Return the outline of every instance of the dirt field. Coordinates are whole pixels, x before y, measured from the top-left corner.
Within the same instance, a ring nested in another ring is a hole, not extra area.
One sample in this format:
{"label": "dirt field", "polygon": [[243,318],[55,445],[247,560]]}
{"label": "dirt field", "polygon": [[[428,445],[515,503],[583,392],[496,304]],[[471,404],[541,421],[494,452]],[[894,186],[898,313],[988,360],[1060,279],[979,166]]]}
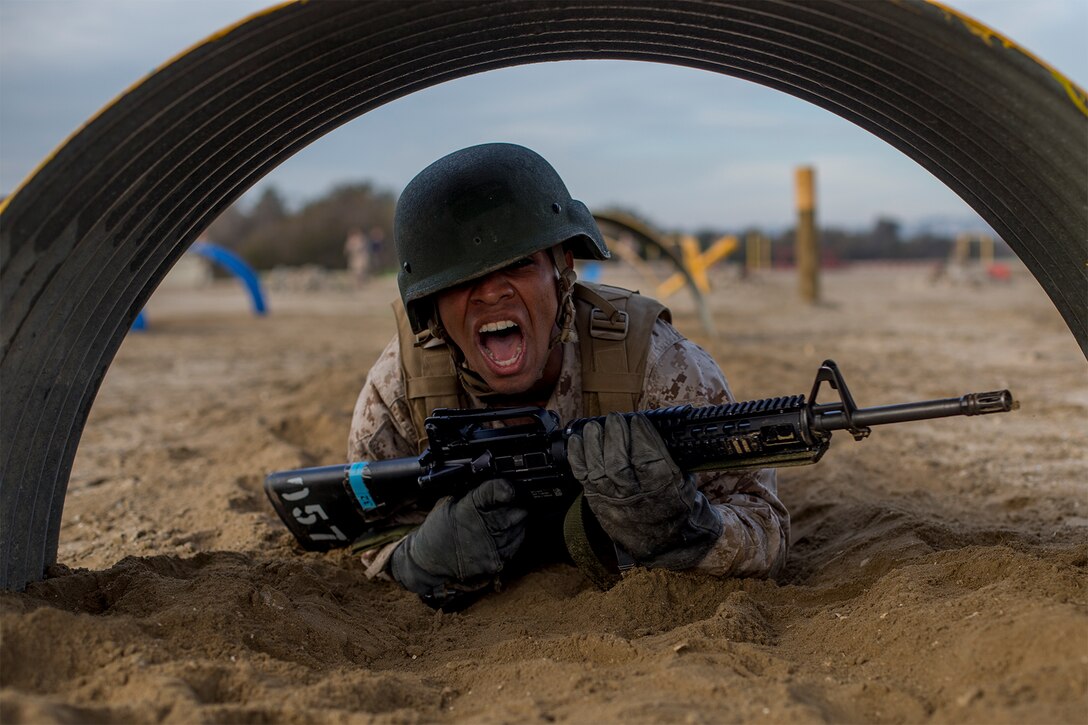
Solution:
{"label": "dirt field", "polygon": [[[811,308],[798,302],[793,272],[771,271],[748,280],[720,278],[710,301],[718,331],[712,339],[701,330],[684,292],[671,299],[680,327],[716,354],[741,399],[807,392],[824,357],[838,361],[860,406],[871,406],[1009,387],[1023,407],[1010,414],[884,426],[861,444],[840,432],[821,464],[781,471],[781,493],[794,518],[790,564],[779,581],[717,580],[681,573],[636,570],[610,592],[595,591],[573,566],[559,565],[528,575],[459,614],[437,614],[391,583],[366,581],[360,564],[344,553],[302,553],[275,516],[260,487],[268,471],[342,461],[352,405],[370,364],[394,330],[388,307],[396,284],[384,278],[357,290],[270,293],[271,316],[255,319],[240,288],[228,279],[196,292],[161,289],[148,307],[150,329],[128,337],[103,384],[81,443],[68,493],[57,568],[22,594],[0,594],[0,722],[73,722],[466,722],[851,722],[1084,723],[1088,714],[1088,476],[1088,367],[1072,336],[1034,280],[1018,266],[1009,284],[931,282],[932,265],[851,268],[824,272],[824,304]],[[604,281],[639,283],[619,270],[606,271]]]}

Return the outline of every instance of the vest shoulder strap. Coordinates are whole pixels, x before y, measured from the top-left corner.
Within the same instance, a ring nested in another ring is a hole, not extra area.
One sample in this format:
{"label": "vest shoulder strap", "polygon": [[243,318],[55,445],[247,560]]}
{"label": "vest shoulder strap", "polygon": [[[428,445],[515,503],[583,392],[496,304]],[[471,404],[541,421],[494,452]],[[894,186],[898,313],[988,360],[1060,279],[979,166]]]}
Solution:
{"label": "vest shoulder strap", "polygon": [[[576,327],[578,331],[582,371],[584,416],[594,416],[634,410],[642,391],[653,326],[658,318],[671,321],[671,312],[660,302],[625,289],[599,284],[578,282],[573,287]],[[417,437],[417,449],[421,452],[428,445],[423,422],[435,408],[463,408],[469,403],[456,373],[447,345],[426,332],[417,335],[413,333],[400,299],[392,303],[397,324],[402,369],[406,387],[406,395]]]}
{"label": "vest shoulder strap", "polygon": [[[659,318],[671,322],[671,312],[660,302],[624,289],[597,284],[577,283],[574,287],[576,318],[582,364],[584,416],[597,416],[612,412],[627,412],[635,410],[643,388],[653,326]],[[576,564],[599,589],[606,590],[619,581],[619,551],[597,522],[583,496],[579,494],[565,516],[563,531],[567,550]]]}
{"label": "vest shoulder strap", "polygon": [[414,334],[401,301],[397,299],[392,305],[397,324],[402,370],[406,388],[406,396],[416,434],[417,451],[422,452],[428,443],[423,422],[435,408],[463,408],[466,404],[461,386],[456,374],[452,358],[445,343],[432,337],[429,332]]}
{"label": "vest shoulder strap", "polygon": [[612,412],[634,411],[643,388],[646,362],[650,345],[652,329],[657,319],[671,320],[671,312],[662,303],[632,291],[607,285],[579,282],[574,285],[575,313],[582,363],[583,402],[586,416],[597,416]]}

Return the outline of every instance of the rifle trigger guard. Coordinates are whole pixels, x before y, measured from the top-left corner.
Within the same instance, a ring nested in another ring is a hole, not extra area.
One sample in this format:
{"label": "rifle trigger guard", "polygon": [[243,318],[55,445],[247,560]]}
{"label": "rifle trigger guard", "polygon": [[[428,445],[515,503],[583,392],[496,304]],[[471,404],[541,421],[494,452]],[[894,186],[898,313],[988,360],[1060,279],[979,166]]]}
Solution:
{"label": "rifle trigger guard", "polygon": [[471,472],[476,475],[487,472],[492,472],[494,468],[494,459],[490,451],[484,451],[483,454],[469,464]]}
{"label": "rifle trigger guard", "polygon": [[853,421],[853,414],[857,411],[857,407],[842,375],[836,363],[829,359],[823,362],[818,370],[809,400],[809,411],[811,417],[818,408],[828,408],[835,407],[834,403],[817,406],[816,400],[822,382],[828,382],[832,389],[838,391],[843,418],[846,422],[845,429],[853,436],[856,441],[860,441],[869,436],[872,429],[866,426],[857,427]]}

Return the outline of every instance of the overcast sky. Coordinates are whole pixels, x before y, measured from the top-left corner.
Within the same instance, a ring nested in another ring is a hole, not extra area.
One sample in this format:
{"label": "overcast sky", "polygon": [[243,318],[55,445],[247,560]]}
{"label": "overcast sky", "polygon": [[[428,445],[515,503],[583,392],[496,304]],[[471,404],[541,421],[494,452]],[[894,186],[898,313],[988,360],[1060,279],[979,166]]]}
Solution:
{"label": "overcast sky", "polygon": [[[269,174],[249,193],[249,199],[273,183],[295,206],[324,193],[336,183],[367,179],[396,192],[425,165],[454,149],[493,140],[518,142],[538,150],[556,166],[573,193],[594,208],[617,204],[640,211],[662,227],[691,230],[707,227],[734,229],[752,224],[774,228],[792,223],[792,173],[799,164],[817,166],[820,224],[868,228],[879,215],[898,219],[910,226],[929,219],[978,220],[971,209],[932,176],[882,141],[834,115],[782,93],[724,76],[665,65],[612,61],[579,61],[524,66],[468,77],[418,92],[371,112],[312,144]],[[153,68],[213,32],[269,4],[253,0],[0,0],[0,194],[9,194],[38,163],[86,119]],[[1084,87],[1088,82],[1088,0],[959,0],[950,4],[1013,39]]]}

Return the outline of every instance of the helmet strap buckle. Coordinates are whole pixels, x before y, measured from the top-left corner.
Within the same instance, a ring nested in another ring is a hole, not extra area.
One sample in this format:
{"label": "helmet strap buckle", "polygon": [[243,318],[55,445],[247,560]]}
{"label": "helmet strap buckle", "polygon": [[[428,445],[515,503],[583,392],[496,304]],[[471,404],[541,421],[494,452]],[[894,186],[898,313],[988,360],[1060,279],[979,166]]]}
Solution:
{"label": "helmet strap buckle", "polygon": [[628,315],[626,311],[614,310],[612,315],[608,315],[598,307],[594,307],[591,312],[589,325],[591,337],[604,340],[624,340],[628,332]]}

